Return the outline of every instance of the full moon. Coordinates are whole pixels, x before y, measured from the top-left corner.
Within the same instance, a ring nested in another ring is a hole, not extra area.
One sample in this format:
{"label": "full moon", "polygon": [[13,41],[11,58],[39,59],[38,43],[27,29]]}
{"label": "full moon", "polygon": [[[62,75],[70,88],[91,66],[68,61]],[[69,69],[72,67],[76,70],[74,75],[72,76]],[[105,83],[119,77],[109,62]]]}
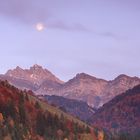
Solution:
{"label": "full moon", "polygon": [[36,29],[37,31],[41,31],[45,29],[45,27],[43,23],[37,23],[36,25]]}

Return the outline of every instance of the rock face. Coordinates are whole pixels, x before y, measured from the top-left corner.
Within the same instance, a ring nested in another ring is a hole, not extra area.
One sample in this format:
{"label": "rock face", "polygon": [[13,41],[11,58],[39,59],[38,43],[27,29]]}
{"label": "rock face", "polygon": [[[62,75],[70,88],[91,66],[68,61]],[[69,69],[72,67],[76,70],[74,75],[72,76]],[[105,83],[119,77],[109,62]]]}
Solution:
{"label": "rock face", "polygon": [[139,84],[140,84],[140,79],[136,77],[130,77],[126,75],[121,75],[116,78],[113,80],[109,81],[97,78],[84,73],[77,74],[75,77],[67,82],[63,82],[60,80],[49,71],[47,69],[43,69],[42,67],[38,65],[33,65],[35,66],[30,67],[30,69],[23,69],[19,67],[13,70],[9,70],[5,75],[1,75],[0,78],[2,79],[6,79],[14,85],[22,89],[29,89],[33,90],[36,94],[41,95],[56,95],[61,96],[72,99],[81,100],[88,103],[88,105],[89,105],[95,108],[98,108],[119,94]]}
{"label": "rock face", "polygon": [[134,133],[140,133],[140,84],[132,89],[130,89],[124,93],[117,96],[107,103],[102,106],[91,118],[90,123],[97,126],[103,127],[103,128],[113,132],[129,132],[133,134]]}

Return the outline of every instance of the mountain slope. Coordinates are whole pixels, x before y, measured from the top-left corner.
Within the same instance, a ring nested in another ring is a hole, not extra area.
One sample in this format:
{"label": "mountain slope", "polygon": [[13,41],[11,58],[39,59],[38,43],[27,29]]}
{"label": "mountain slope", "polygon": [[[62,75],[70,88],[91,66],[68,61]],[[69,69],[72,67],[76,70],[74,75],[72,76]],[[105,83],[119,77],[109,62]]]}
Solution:
{"label": "mountain slope", "polygon": [[95,112],[95,110],[89,106],[88,106],[86,102],[76,100],[72,99],[68,99],[61,96],[51,95],[53,96],[46,95],[44,96],[40,96],[40,98],[47,100],[48,103],[54,105],[58,107],[66,112],[67,112],[73,115],[74,116],[75,116],[86,122]]}
{"label": "mountain slope", "polygon": [[120,95],[119,95],[104,105],[93,115],[91,119],[91,123],[97,126],[103,127],[103,128],[111,131],[112,132],[118,133],[127,132],[132,133],[130,134],[140,133],[140,85],[139,85],[131,89]]}
{"label": "mountain slope", "polygon": [[52,106],[51,106],[45,102],[42,101],[31,95],[31,92],[26,92],[18,89],[13,86],[12,86],[6,81],[0,81],[0,139],[9,140],[54,140],[69,139],[73,140],[77,139],[77,137],[81,140],[86,139],[91,140],[96,138],[93,131],[90,132],[90,128],[84,123],[75,118]]}

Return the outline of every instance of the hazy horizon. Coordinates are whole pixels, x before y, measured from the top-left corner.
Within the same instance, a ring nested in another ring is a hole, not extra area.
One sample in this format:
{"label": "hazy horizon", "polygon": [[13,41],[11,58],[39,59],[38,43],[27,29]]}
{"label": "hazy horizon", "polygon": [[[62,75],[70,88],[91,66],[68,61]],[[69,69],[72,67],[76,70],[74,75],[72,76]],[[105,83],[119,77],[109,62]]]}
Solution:
{"label": "hazy horizon", "polygon": [[140,0],[110,0],[102,1],[94,0],[90,1],[78,0],[67,0],[69,1],[61,0],[60,1],[54,0],[42,0],[38,1],[30,0],[6,0],[4,1],[0,0],[0,30],[1,28],[0,37],[0,73],[3,74],[9,69],[13,69],[17,66],[24,68],[28,68],[34,64],[38,64],[49,70],[62,80],[67,81],[77,74],[83,72],[103,79],[110,80],[121,74],[140,77],[140,67],[139,63],[140,57],[139,53],[140,51]]}

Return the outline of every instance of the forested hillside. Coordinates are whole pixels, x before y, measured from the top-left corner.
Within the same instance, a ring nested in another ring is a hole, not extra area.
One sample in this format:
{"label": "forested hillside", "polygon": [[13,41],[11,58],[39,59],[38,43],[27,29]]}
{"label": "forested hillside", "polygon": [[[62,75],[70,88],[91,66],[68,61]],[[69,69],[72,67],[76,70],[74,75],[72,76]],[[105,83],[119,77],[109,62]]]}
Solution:
{"label": "forested hillside", "polygon": [[[85,140],[83,139],[91,140],[95,139],[96,140],[96,136],[98,135],[98,131],[95,137],[94,129],[93,129],[85,124],[73,118],[69,118],[65,114],[65,113],[60,114],[53,112],[46,108],[45,110],[45,104],[47,107],[47,103],[44,103],[31,95],[30,92],[20,90],[11,85],[6,81],[0,81],[0,140],[64,140],[62,139],[69,140]],[[48,104],[48,108],[50,107]],[[58,112],[62,112],[60,111],[58,110]],[[43,103],[43,108],[42,106]]]}

